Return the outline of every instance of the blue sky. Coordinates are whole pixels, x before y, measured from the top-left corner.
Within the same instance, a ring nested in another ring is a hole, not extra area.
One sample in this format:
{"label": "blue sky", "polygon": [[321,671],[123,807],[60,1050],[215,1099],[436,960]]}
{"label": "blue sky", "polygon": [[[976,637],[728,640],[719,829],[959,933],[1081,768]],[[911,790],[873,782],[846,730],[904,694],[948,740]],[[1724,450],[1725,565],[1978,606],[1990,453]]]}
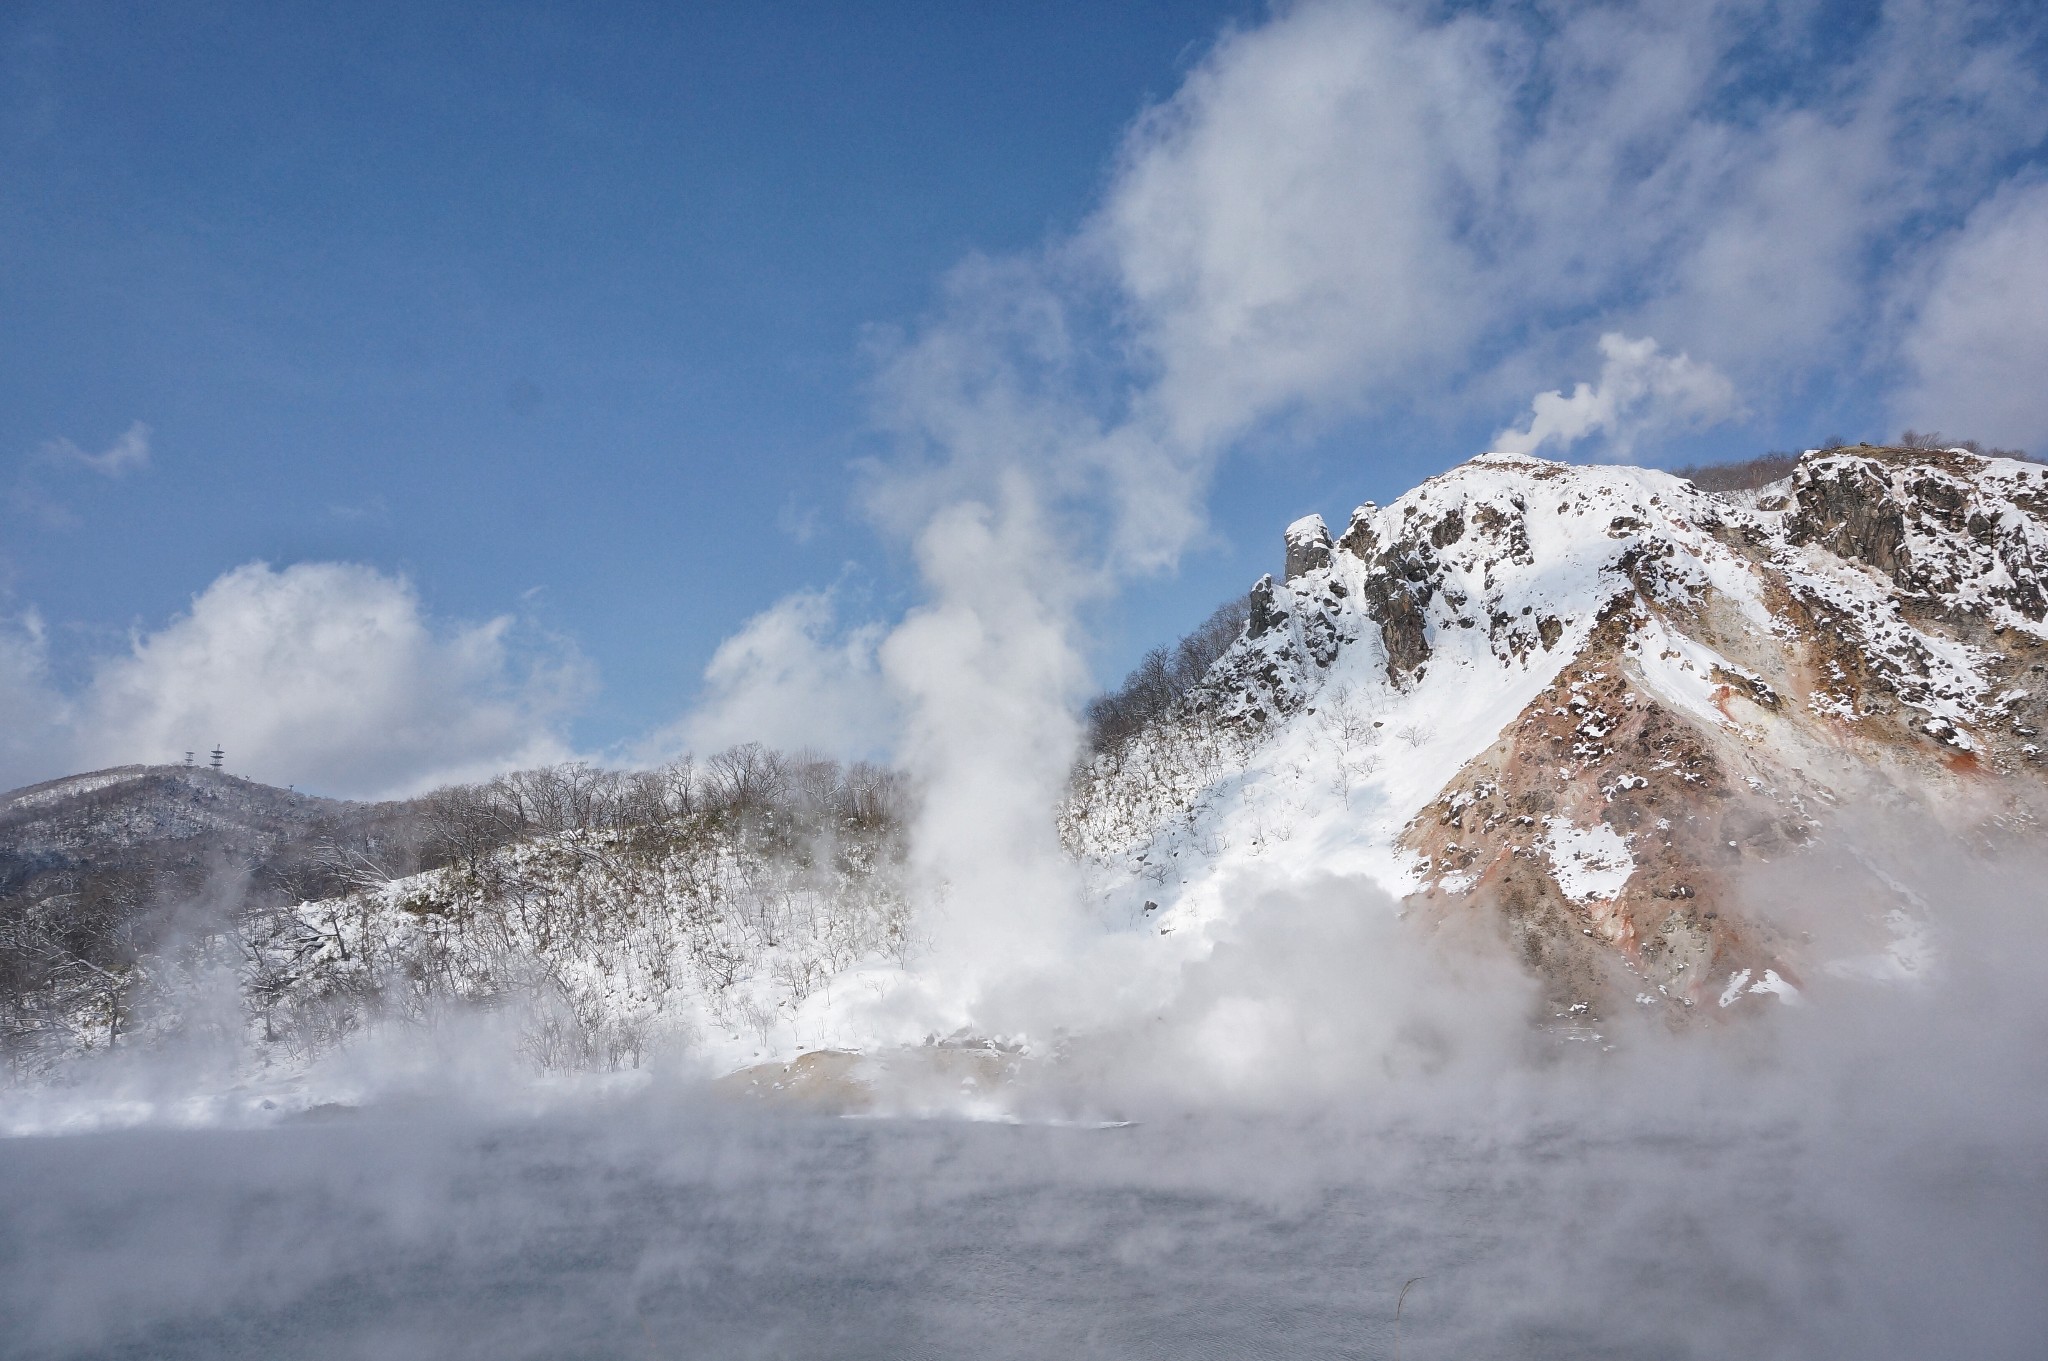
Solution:
{"label": "blue sky", "polygon": [[1085,212],[1123,124],[1234,11],[1223,6],[995,6],[121,6],[66,3],[14,9],[6,27],[6,175],[0,178],[0,449],[11,464],[58,437],[99,450],[138,419],[151,426],[152,468],[118,484],[49,484],[76,524],[14,512],[3,530],[5,586],[51,618],[59,665],[75,669],[133,624],[158,625],[222,571],[248,560],[350,559],[409,573],[437,611],[473,618],[531,604],[601,664],[604,688],[584,720],[600,744],[684,703],[717,640],[777,593],[861,559],[883,591],[891,575],[847,501],[845,466],[864,435],[862,328],[917,314],[943,271],[969,251],[1023,249]]}
{"label": "blue sky", "polygon": [[[2039,300],[2048,295],[2041,20],[2031,7],[1243,5],[28,5],[0,20],[0,693],[19,716],[0,750],[0,784],[229,741],[260,777],[365,795],[524,760],[741,735],[734,694],[815,710],[815,691],[775,691],[793,673],[876,685],[888,631],[945,592],[919,547],[947,497],[991,498],[1004,473],[1038,480],[1055,532],[1031,551],[1090,562],[1088,578],[1047,595],[1083,670],[1104,681],[1272,565],[1287,520],[1381,499],[1517,430],[1555,456],[1674,462],[1889,434],[1908,419],[2015,445],[2048,442]],[[962,341],[1036,404],[1022,427],[955,383]],[[722,643],[771,616],[806,654],[704,673]],[[1562,426],[1532,424],[1531,397],[1589,384]],[[883,749],[896,686],[839,746]],[[1119,500],[1132,475],[1156,482],[1159,515]],[[1143,457],[1066,453],[1095,438]],[[334,657],[365,669],[335,696]]]}

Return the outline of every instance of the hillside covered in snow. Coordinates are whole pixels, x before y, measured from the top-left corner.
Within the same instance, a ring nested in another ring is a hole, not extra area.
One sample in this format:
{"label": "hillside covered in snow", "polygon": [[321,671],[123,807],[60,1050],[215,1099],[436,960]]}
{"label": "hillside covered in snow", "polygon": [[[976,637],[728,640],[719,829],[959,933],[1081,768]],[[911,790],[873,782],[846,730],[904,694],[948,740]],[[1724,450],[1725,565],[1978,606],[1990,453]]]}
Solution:
{"label": "hillside covered in snow", "polygon": [[2016,844],[2039,835],[2048,625],[2048,467],[1966,452],[1864,446],[1807,453],[1785,478],[1758,489],[1711,494],[1667,473],[1489,453],[1433,479],[1386,507],[1362,505],[1336,536],[1315,516],[1288,527],[1286,577],[1257,583],[1245,634],[1168,717],[1096,757],[1063,815],[1067,845],[1090,865],[1099,898],[1168,932],[1201,932],[1232,914],[1233,869],[1258,860],[1360,875],[1403,899],[1420,926],[1487,918],[1545,983],[1554,1018],[1589,1018],[1625,1005],[1683,1014],[1791,1002],[1816,970],[1903,978],[1928,964],[1928,926],[1869,836],[1830,874],[1836,897],[1858,904],[1822,933],[1779,912],[1755,871],[1797,858],[1824,830],[1878,815],[1916,827],[1918,844],[1891,847],[1909,857],[1942,843]]}
{"label": "hillside covered in snow", "polygon": [[902,780],[886,770],[800,759],[749,747],[628,774],[575,765],[526,771],[393,804],[350,804],[296,795],[202,769],[129,767],[18,790],[0,808],[0,1049],[16,1076],[50,1072],[79,1055],[196,1043],[255,1073],[299,1069],[381,1027],[430,1027],[454,1012],[508,1014],[520,1052],[540,1068],[630,1068],[652,1044],[704,1048],[706,1034],[760,1047],[781,1003],[798,1002],[860,960],[905,958],[911,937],[900,873],[904,828]]}
{"label": "hillside covered in snow", "polygon": [[[1903,864],[1939,845],[1998,849],[2039,839],[2048,653],[2048,467],[1958,450],[1859,447],[1810,452],[1764,487],[1712,492],[1668,473],[1488,453],[1383,506],[1361,505],[1338,533],[1312,515],[1285,530],[1285,565],[1158,667],[1144,696],[1097,704],[1095,735],[1055,816],[1097,946],[1162,997],[1278,885],[1357,896],[1337,910],[1398,915],[1398,929],[1433,950],[1500,953],[1531,981],[1536,1026],[1591,1037],[1623,1011],[1682,1031],[1801,1001],[1818,978],[1908,981],[1938,964],[1939,932]],[[919,1038],[993,1063],[1049,1038],[978,1032],[971,1006],[931,1006],[923,953],[947,886],[918,880],[906,851],[917,792],[891,773],[746,749],[633,775],[564,767],[389,806],[328,805],[195,772],[116,771],[16,792],[0,810],[0,920],[11,954],[3,1039],[16,1076],[47,1073],[80,1053],[208,1035],[237,1049],[244,1071],[300,1069],[382,1027],[432,1027],[453,1008],[509,1016],[524,1054],[544,1067],[621,1068],[670,1052],[718,1073],[795,1060],[836,1071]],[[156,866],[121,899],[104,872],[115,861]],[[82,893],[127,906],[75,931]]]}

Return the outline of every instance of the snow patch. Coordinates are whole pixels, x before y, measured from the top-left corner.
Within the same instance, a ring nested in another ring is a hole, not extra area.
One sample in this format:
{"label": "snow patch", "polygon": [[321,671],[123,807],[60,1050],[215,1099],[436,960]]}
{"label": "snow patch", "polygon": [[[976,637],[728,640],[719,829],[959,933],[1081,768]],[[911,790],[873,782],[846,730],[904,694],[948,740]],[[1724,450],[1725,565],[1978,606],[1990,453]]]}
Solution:
{"label": "snow patch", "polygon": [[1618,897],[1637,865],[1624,839],[1605,822],[1581,829],[1558,817],[1546,820],[1547,834],[1545,846],[1554,878],[1565,895],[1575,902],[1610,901]]}
{"label": "snow patch", "polygon": [[1718,999],[1718,1005],[1724,1009],[1746,994],[1776,994],[1782,1004],[1797,1005],[1802,999],[1798,989],[1772,969],[1766,968],[1761,978],[1751,982],[1752,970],[1745,968],[1731,974],[1728,984]]}
{"label": "snow patch", "polygon": [[1753,994],[1776,994],[1782,1003],[1795,1006],[1801,999],[1799,991],[1796,987],[1780,977],[1775,970],[1766,968],[1762,978],[1751,985],[1748,991]]}

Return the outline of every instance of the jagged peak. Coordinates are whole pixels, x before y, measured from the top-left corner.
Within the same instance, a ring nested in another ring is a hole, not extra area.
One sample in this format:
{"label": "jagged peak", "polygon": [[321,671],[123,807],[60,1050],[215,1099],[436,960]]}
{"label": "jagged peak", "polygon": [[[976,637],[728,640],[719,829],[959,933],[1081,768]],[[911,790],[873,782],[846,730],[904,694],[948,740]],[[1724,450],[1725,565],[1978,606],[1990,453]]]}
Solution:
{"label": "jagged peak", "polygon": [[[1363,503],[1334,545],[1320,516],[1304,516],[1287,527],[1285,577],[1258,583],[1240,653],[1218,659],[1220,690],[1256,692],[1258,702],[1233,704],[1263,726],[1307,704],[1345,653],[1357,654],[1346,675],[1375,674],[1389,692],[1409,689],[1447,646],[1455,666],[1529,675],[1565,664],[1619,602],[1634,600],[1633,617],[1693,617],[1711,603],[1754,632],[1786,629],[1785,596],[1831,602],[1800,607],[1850,615],[1829,625],[1860,637],[1915,705],[1951,725],[1965,720],[1921,681],[1939,671],[1965,689],[1974,664],[1912,622],[1930,609],[2047,637],[2048,468],[1969,451],[1863,446],[1810,451],[1769,495],[1711,493],[1670,472],[1626,465],[1571,465],[1515,454],[1484,455],[1432,477],[1384,507]],[[1856,570],[1880,578],[1858,584]]]}

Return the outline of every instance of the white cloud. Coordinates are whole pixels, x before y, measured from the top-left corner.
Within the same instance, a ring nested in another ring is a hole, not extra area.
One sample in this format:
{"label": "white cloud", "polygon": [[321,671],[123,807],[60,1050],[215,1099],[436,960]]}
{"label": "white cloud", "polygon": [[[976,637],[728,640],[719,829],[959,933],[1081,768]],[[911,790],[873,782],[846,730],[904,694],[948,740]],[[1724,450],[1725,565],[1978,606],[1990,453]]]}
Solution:
{"label": "white cloud", "polygon": [[7,716],[0,724],[0,788],[7,788],[68,772],[59,765],[57,749],[68,726],[69,714],[63,698],[55,689],[48,674],[46,626],[37,611],[30,610],[11,620],[0,620],[0,712]]}
{"label": "white cloud", "polygon": [[67,438],[47,441],[38,451],[42,460],[50,464],[81,467],[105,477],[118,480],[131,472],[146,469],[151,462],[150,427],[137,420],[111,446],[99,453],[89,453]]}
{"label": "white cloud", "polygon": [[1724,375],[1684,354],[1673,356],[1662,353],[1653,338],[1630,339],[1615,331],[1599,338],[1603,362],[1597,383],[1579,382],[1569,396],[1557,390],[1535,396],[1530,415],[1521,427],[1500,431],[1492,441],[1494,449],[1531,454],[1551,442],[1561,451],[1587,437],[1604,437],[1610,452],[1619,459],[1628,456],[1637,440],[1649,433],[1703,428],[1735,416],[1741,408],[1734,386]]}
{"label": "white cloud", "polygon": [[[1171,99],[1136,125],[1088,242],[1116,278],[1136,348],[1154,368],[1137,401],[1181,444],[1225,439],[1276,413],[1416,404],[1443,408],[1530,389],[1603,331],[1656,334],[1768,399],[1825,373],[1855,373],[1883,355],[1873,322],[1886,302],[1870,261],[1911,257],[1909,226],[1994,189],[2004,161],[2048,132],[2042,79],[2021,46],[1971,6],[1894,3],[1856,40],[1810,30],[1809,11],[1756,3],[1595,5],[1546,9],[1540,20],[1512,9],[1466,10],[1444,20],[1418,5],[1306,3],[1220,43]],[[1755,80],[1773,64],[1801,72],[1798,81]]]}
{"label": "white cloud", "polygon": [[647,755],[661,758],[683,748],[705,754],[751,740],[786,749],[804,748],[843,758],[869,758],[890,748],[894,734],[895,709],[881,677],[876,652],[883,630],[876,625],[839,629],[834,591],[797,592],[750,619],[739,631],[721,644],[706,669],[704,698],[682,723],[650,740]]}
{"label": "white cloud", "polygon": [[1249,420],[1294,403],[1361,398],[1454,361],[1482,327],[1488,310],[1483,254],[1454,228],[1458,215],[1500,181],[1512,87],[1500,78],[1501,30],[1475,18],[1432,27],[1399,7],[1304,5],[1275,23],[1226,39],[1171,100],[1141,119],[1124,146],[1119,174],[1093,227],[1132,306],[1138,338],[1159,368],[1149,400],[1173,439],[1196,447],[1238,433]]}
{"label": "white cloud", "polygon": [[1902,425],[1944,429],[1957,436],[2048,452],[2048,182],[2013,188],[1979,208],[1942,252],[1902,346],[1914,378],[1895,409]]}
{"label": "white cloud", "polygon": [[64,696],[47,679],[41,633],[35,621],[0,634],[0,688],[19,736],[1,752],[9,785],[110,765],[171,762],[220,743],[232,773],[346,797],[390,796],[569,756],[560,723],[592,683],[583,662],[558,645],[523,651],[510,616],[468,626],[435,627],[409,583],[360,565],[311,562],[282,569],[253,562],[222,575],[164,628],[135,636],[127,653],[101,660],[81,693]]}

